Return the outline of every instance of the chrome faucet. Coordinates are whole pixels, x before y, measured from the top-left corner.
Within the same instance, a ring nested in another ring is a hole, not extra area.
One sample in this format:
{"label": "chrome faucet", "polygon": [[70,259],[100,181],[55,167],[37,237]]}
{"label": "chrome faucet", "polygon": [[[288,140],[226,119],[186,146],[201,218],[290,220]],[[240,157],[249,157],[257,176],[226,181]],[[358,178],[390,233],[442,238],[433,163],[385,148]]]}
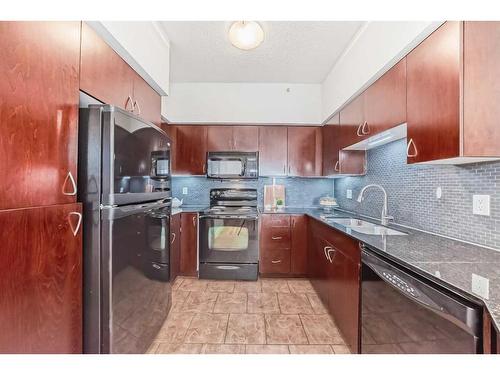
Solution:
{"label": "chrome faucet", "polygon": [[380,185],[376,184],[370,184],[363,187],[358,196],[357,200],[360,204],[362,202],[364,198],[363,197],[364,192],[369,188],[377,188],[381,190],[384,194],[384,202],[381,214],[381,224],[385,226],[386,225],[387,225],[389,221],[394,219],[393,217],[388,215],[388,202],[386,190]]}

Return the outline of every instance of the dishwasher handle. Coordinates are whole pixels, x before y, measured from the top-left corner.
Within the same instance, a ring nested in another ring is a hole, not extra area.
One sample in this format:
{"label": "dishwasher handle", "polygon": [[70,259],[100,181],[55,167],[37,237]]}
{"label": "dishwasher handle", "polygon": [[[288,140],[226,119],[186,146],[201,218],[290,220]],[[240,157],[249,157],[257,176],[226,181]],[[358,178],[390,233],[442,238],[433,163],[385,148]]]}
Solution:
{"label": "dishwasher handle", "polygon": [[481,308],[473,305],[464,303],[456,297],[446,294],[428,284],[433,282],[421,280],[407,273],[403,270],[389,263],[368,251],[364,249],[362,251],[362,262],[376,273],[382,280],[405,296],[423,307],[433,311],[442,317],[460,327],[466,331],[478,337],[480,336],[481,328]]}

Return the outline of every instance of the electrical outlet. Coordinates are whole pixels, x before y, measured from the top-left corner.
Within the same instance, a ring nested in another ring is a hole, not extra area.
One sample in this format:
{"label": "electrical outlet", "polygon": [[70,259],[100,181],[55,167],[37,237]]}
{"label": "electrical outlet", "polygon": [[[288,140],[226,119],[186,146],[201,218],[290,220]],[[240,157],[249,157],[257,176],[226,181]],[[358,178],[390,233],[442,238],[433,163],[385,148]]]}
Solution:
{"label": "electrical outlet", "polygon": [[487,299],[489,298],[489,279],[476,274],[472,273],[472,292],[475,293],[480,296]]}
{"label": "electrical outlet", "polygon": [[183,195],[187,195],[188,193],[188,188],[187,187],[183,187],[182,189],[182,193]]}
{"label": "electrical outlet", "polygon": [[351,199],[352,199],[352,191],[351,189],[347,189],[346,192],[346,198]]}
{"label": "electrical outlet", "polygon": [[473,195],[473,214],[477,215],[490,216],[490,196],[488,195]]}

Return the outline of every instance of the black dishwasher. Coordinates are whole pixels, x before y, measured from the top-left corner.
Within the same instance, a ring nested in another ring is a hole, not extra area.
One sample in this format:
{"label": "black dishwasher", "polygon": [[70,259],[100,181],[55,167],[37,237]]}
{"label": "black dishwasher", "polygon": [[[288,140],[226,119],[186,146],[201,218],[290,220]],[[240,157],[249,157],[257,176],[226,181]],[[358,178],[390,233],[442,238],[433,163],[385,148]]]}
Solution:
{"label": "black dishwasher", "polygon": [[368,354],[372,353],[443,354],[457,354],[478,353],[482,351],[481,339],[482,335],[482,308],[436,285],[430,281],[413,274],[396,264],[388,261],[365,249],[362,252],[362,264],[361,353]]}

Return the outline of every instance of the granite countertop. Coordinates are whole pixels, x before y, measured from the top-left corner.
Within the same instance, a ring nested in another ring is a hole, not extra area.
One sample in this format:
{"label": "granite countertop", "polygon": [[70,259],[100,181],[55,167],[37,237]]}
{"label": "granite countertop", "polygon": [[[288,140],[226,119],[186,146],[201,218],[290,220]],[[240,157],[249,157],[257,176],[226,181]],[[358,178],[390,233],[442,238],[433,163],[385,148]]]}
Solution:
{"label": "granite countertop", "polygon": [[[408,234],[404,236],[370,235],[360,233],[339,224],[324,221],[321,217],[325,212],[317,208],[295,208],[291,207],[280,211],[271,211],[261,210],[261,213],[305,214],[367,245],[371,251],[396,262],[433,281],[468,298],[484,304],[489,312],[496,327],[500,332],[500,251],[495,250],[411,229],[394,224],[388,226]],[[326,214],[336,216],[340,218],[356,218],[376,223],[378,221],[365,218],[352,213],[341,210],[336,210]],[[489,285],[486,292],[481,294],[471,285],[478,277],[486,279]]]}

